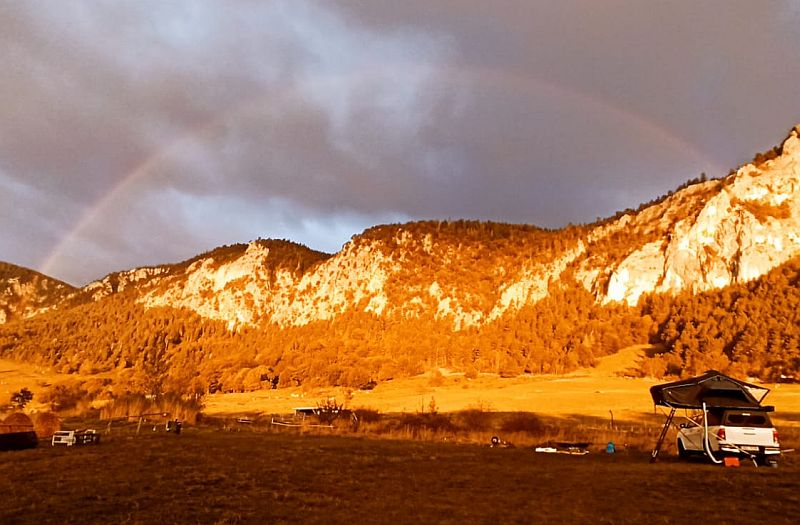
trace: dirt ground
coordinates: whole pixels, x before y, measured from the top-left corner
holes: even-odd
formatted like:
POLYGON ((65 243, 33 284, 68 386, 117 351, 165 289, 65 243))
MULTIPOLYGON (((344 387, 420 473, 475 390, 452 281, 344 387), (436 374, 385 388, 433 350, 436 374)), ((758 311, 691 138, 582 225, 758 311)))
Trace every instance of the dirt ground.
POLYGON ((0 524, 137 523, 526 523, 619 524, 696 523, 699 517, 721 524, 796 523, 795 513, 800 506, 800 463, 788 456, 779 468, 757 468, 747 464, 737 469, 683 462, 667 457, 653 465, 643 453, 593 453, 583 456, 535 453, 531 448, 490 448, 485 446, 280 433, 224 432, 211 427, 188 428, 179 436, 149 429, 139 436, 129 430, 116 429, 95 447, 53 448, 46 444, 34 450, 0 453, 0 524))
MULTIPOLYGON (((636 360, 641 349, 630 349, 627 354, 613 356, 596 368, 561 377, 500 378, 486 375, 471 380, 443 369, 442 374, 385 382, 370 391, 346 391, 342 389, 294 389, 208 396, 206 424, 186 428, 180 436, 164 432, 162 425, 145 425, 142 434, 135 434, 135 425, 115 424, 108 435, 105 421, 66 421, 65 429, 91 425, 103 431, 100 445, 57 449, 43 441, 38 449, 0 453, 0 520, 1 524, 82 523, 529 523, 620 524, 696 523, 699 518, 722 524, 795 523, 800 501, 800 455, 787 452, 778 468, 756 468, 745 461, 740 468, 725 468, 699 462, 681 462, 665 451, 654 465, 644 449, 625 448, 610 456, 596 446, 585 456, 537 453, 522 440, 515 448, 491 448, 483 444, 436 440, 367 439, 362 435, 326 435, 326 431, 284 430, 216 424, 238 414, 288 413, 296 406, 311 406, 332 396, 354 408, 365 407, 385 413, 420 414, 430 410, 432 402, 441 413, 477 407, 482 413, 533 412, 551 420, 576 421, 575 416, 603 421, 607 419, 656 421, 648 389, 659 381, 627 378, 616 375, 636 360)), ((65 377, 0 360, 0 395, 27 386, 33 390, 65 377)), ((774 389, 767 401, 776 406, 776 424, 800 429, 800 385, 766 385, 774 389)))

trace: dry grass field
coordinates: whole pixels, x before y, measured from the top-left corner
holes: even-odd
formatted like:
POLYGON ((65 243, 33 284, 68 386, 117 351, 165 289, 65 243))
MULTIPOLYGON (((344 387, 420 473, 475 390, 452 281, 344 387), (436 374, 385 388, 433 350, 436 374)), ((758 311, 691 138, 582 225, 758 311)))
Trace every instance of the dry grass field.
MULTIPOLYGON (((295 407, 314 406, 332 397, 352 408, 365 408, 384 413, 414 413, 428 410, 432 399, 439 412, 455 412, 472 409, 501 412, 530 412, 549 417, 571 419, 585 417, 611 422, 612 415, 618 421, 646 422, 660 419, 661 411, 654 409, 648 388, 665 381, 624 377, 625 370, 635 367, 645 346, 628 348, 601 360, 597 367, 578 371, 564 376, 525 376, 514 378, 502 378, 492 375, 483 375, 470 380, 459 374, 426 375, 380 383, 372 390, 346 390, 338 388, 292 388, 243 393, 213 395, 206 398, 205 414, 222 417, 234 414, 289 414, 295 407)), ((782 426, 800 428, 800 385, 786 384, 766 384, 772 390, 765 402, 776 407, 775 422, 782 426)))
POLYGON ((695 523, 699 520, 723 524, 796 523, 800 499, 800 461, 788 456, 779 469, 744 466, 734 469, 678 461, 670 457, 651 465, 645 452, 576 456, 534 453, 531 448, 490 448, 485 446, 417 441, 374 440, 349 437, 253 431, 225 432, 209 425, 190 428, 178 436, 149 430, 137 436, 131 429, 117 428, 98 445, 72 448, 40 448, 0 454, 0 524, 178 523, 516 523, 627 524, 695 523))
MULTIPOLYGON (((649 453, 664 417, 654 412, 647 388, 658 381, 626 378, 616 375, 634 362, 641 349, 630 349, 601 363, 598 368, 560 377, 509 378, 483 376, 470 380, 461 375, 444 373, 382 383, 370 391, 288 389, 208 396, 202 421, 179 435, 163 432, 163 421, 151 421, 136 435, 134 423, 113 422, 109 434, 107 422, 83 418, 64 421, 64 428, 94 427, 103 431, 100 445, 57 449, 44 442, 32 450, 0 453, 0 524, 82 523, 568 523, 585 524, 694 523, 701 519, 723 524, 796 523, 800 499, 800 454, 785 453, 779 468, 756 468, 745 461, 737 470, 675 459, 671 434, 657 464, 649 464, 649 453), (334 430, 306 425, 286 428, 271 425, 272 414, 288 414, 296 406, 314 406, 331 396, 364 413, 358 428, 337 420, 334 430), (550 440, 591 441, 589 455, 535 454, 532 446, 550 440), (492 435, 514 443, 514 448, 488 448, 492 435), (611 456, 603 451, 608 440, 616 442, 619 451, 611 456), (255 423, 238 424, 236 417, 249 415, 255 423)), ((774 389, 768 400, 777 407, 776 419, 785 448, 800 445, 800 386, 768 385, 774 389)), ((26 386, 34 390, 63 378, 11 362, 0 362, 0 395, 26 386)))
POLYGON ((0 359, 0 405, 7 403, 12 393, 26 387, 34 391, 41 389, 42 386, 53 382, 60 378, 68 378, 71 376, 60 374, 56 374, 46 369, 14 361, 0 359))
MULTIPOLYGON (((523 376, 515 378, 501 378, 494 375, 481 375, 473 380, 458 374, 425 375, 379 383, 374 390, 358 390, 335 388, 286 388, 245 393, 216 394, 206 397, 204 413, 211 416, 223 417, 236 415, 285 414, 300 406, 315 406, 331 397, 351 408, 365 408, 384 413, 414 413, 429 410, 432 400, 438 412, 454 412, 472 409, 502 412, 530 412, 549 417, 589 417, 610 422, 612 415, 618 421, 649 421, 661 413, 653 408, 649 387, 664 381, 624 377, 625 371, 635 367, 646 346, 629 347, 602 359, 595 368, 581 370, 564 376, 523 376)), ((26 386, 36 393, 46 385, 76 378, 72 375, 56 374, 43 368, 0 359, 0 405, 6 402, 12 393, 26 386)), ((776 406, 775 421, 782 426, 800 428, 800 385, 786 384, 766 384, 772 390, 765 402, 776 406)), ((31 408, 38 408, 35 397, 31 408)))

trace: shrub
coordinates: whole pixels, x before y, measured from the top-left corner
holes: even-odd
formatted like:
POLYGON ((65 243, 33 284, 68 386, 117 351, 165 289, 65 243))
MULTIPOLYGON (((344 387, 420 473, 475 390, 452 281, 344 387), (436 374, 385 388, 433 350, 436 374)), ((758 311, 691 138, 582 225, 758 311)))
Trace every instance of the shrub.
POLYGON ((354 410, 354 412, 360 422, 365 423, 375 423, 381 420, 381 415, 379 411, 373 409, 365 408, 361 408, 354 410))
POLYGON ((445 378, 439 369, 434 369, 431 373, 430 378, 428 381, 428 386, 434 387, 443 386, 445 383, 445 378))
POLYGON ((21 390, 12 394, 11 399, 11 404, 17 409, 23 409, 33 398, 33 393, 27 388, 22 388, 21 390))
POLYGON ((528 413, 513 413, 501 424, 501 430, 504 432, 518 432, 532 434, 542 434, 546 432, 547 428, 540 418, 534 414, 528 413))
POLYGON ((737 205, 742 207, 753 215, 761 222, 765 222, 771 217, 777 219, 787 219, 791 217, 791 208, 788 202, 784 202, 778 205, 753 201, 744 201, 733 197, 732 204, 737 205))
POLYGON ((489 429, 493 427, 495 418, 495 414, 476 408, 470 408, 457 413, 456 416, 464 430, 471 431, 481 431, 489 429))
POLYGON ((332 425, 334 421, 344 414, 344 404, 336 402, 335 398, 330 398, 317 404, 317 408, 316 415, 321 424, 332 425))
POLYGON ((422 430, 437 432, 453 432, 457 430, 456 426, 448 415, 435 413, 420 413, 416 414, 403 414, 399 420, 398 427, 409 429, 412 433, 417 433, 422 430))

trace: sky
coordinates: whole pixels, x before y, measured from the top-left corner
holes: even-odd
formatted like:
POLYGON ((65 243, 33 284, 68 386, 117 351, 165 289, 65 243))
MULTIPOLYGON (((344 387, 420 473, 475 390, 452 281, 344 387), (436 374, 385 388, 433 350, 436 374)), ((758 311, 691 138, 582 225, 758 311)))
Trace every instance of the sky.
POLYGON ((658 197, 703 173, 716 178, 779 143, 800 118, 800 2, 789 0, 603 0, 402 0, 321 1, 189 0, 0 0, 0 260, 31 268, 78 286, 115 271, 184 260, 215 247, 260 238, 284 238, 331 253, 369 226, 427 219, 473 219, 532 224, 549 228, 591 222, 658 197))

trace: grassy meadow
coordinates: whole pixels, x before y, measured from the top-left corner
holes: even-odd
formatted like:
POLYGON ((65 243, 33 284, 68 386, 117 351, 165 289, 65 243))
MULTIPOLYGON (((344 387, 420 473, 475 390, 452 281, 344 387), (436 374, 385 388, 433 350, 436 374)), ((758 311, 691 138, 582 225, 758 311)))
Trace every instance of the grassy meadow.
MULTIPOLYGON (((564 376, 504 378, 482 375, 473 379, 443 371, 408 379, 385 382, 370 391, 331 389, 286 389, 208 396, 198 424, 185 426, 182 435, 165 432, 162 418, 154 417, 137 433, 135 419, 99 420, 111 407, 63 420, 64 429, 93 427, 103 432, 100 445, 57 449, 44 440, 37 449, 0 453, 0 524, 83 523, 568 523, 688 523, 707 518, 722 524, 795 523, 800 501, 800 455, 791 451, 783 455, 779 468, 756 468, 746 461, 737 469, 676 460, 673 430, 657 463, 649 464, 649 454, 663 422, 662 411, 654 411, 648 389, 660 381, 628 378, 618 375, 640 354, 634 349, 603 361, 597 368, 564 376), (271 425, 272 418, 285 419, 295 406, 315 406, 333 397, 361 416, 356 426, 348 419, 335 420, 331 429, 307 420, 296 428, 271 425), (550 441, 588 441, 592 452, 583 456, 534 453, 533 446, 550 441), (488 447, 492 436, 497 436, 515 446, 488 447), (617 444, 617 454, 604 453, 608 440, 617 444), (245 415, 250 423, 236 422, 245 415)), ((776 406, 775 420, 785 449, 800 446, 800 385, 767 385, 774 389, 767 400, 776 406)), ((0 394, 27 386, 33 390, 64 378, 6 360, 0 363, 0 394)))
MULTIPOLYGON (((523 376, 512 378, 502 378, 495 375, 481 375, 473 379, 466 378, 463 374, 431 373, 416 377, 379 383, 373 390, 357 390, 337 388, 294 388, 214 395, 206 397, 204 414, 222 417, 234 414, 252 415, 290 413, 295 407, 314 406, 332 397, 354 409, 370 409, 383 414, 429 412, 432 405, 440 412, 450 413, 468 410, 491 412, 529 412, 555 420, 562 419, 567 427, 576 420, 593 420, 596 424, 626 422, 651 425, 663 420, 664 412, 654 407, 649 391, 650 387, 665 381, 648 378, 634 378, 626 375, 626 370, 635 369, 647 346, 628 347, 601 360, 596 367, 558 376, 523 376)), ((771 391, 764 403, 776 406, 773 418, 778 426, 800 429, 800 384, 765 384, 771 391)))
POLYGON ((494 448, 468 444, 399 440, 379 440, 292 432, 261 432, 255 427, 233 432, 203 424, 176 435, 148 429, 137 436, 132 426, 114 428, 98 445, 72 448, 40 447, 32 450, 2 453, 1 460, 0 493, 4 495, 0 509, 0 524, 82 523, 579 523, 687 523, 696 521, 704 508, 713 512, 705 517, 721 524, 754 523, 795 523, 800 501, 800 461, 788 456, 779 469, 759 468, 745 464, 739 469, 726 469, 701 463, 680 462, 669 456, 652 465, 646 453, 634 451, 580 456, 535 453, 529 448, 494 448))

